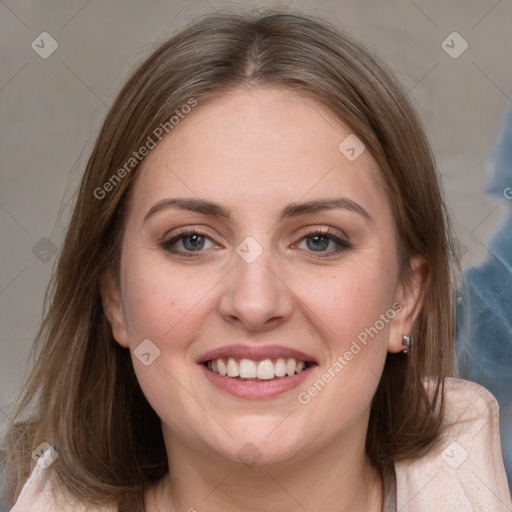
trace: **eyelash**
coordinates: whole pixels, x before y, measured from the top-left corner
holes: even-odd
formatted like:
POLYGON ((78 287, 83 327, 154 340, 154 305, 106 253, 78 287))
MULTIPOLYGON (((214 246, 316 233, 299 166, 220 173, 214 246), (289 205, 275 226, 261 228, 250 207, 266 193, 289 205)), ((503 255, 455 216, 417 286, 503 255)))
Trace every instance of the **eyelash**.
POLYGON ((306 232, 300 239, 299 243, 303 241, 308 238, 315 236, 320 236, 328 239, 332 241, 336 244, 336 248, 330 251, 324 256, 320 255, 312 255, 316 251, 311 251, 311 257, 316 258, 327 258, 353 248, 353 246, 347 239, 343 239, 336 236, 330 233, 329 229, 325 230, 320 229, 316 228, 306 232))
MULTIPOLYGON (((199 257, 202 250, 196 251, 184 251, 186 252, 177 251, 173 246, 182 239, 190 236, 197 235, 211 240, 208 234, 199 229, 184 229, 169 239, 161 243, 161 247, 166 251, 175 254, 179 256, 196 258, 199 257)), ((321 256, 312 254, 316 251, 310 251, 313 258, 326 258, 352 248, 352 244, 347 240, 338 237, 331 234, 329 230, 313 229, 304 234, 300 239, 298 243, 314 236, 319 236, 327 238, 335 243, 338 246, 333 250, 329 251, 326 255, 321 256)))

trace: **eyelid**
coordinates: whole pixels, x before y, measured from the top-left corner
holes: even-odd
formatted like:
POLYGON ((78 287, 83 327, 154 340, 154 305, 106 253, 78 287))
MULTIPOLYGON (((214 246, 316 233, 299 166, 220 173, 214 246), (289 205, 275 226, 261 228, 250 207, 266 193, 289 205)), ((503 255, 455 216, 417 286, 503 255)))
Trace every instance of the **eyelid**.
MULTIPOLYGON (((326 228, 324 227, 315 226, 309 227, 307 231, 302 233, 297 241, 291 246, 294 247, 301 243, 306 239, 315 235, 323 236, 336 243, 336 248, 329 251, 318 251, 317 256, 314 251, 305 251, 315 258, 327 258, 330 256, 338 254, 353 247, 353 246, 344 232, 330 226, 326 228), (334 234, 333 231, 339 231, 341 235, 334 234)), ((186 251, 176 250, 173 246, 179 241, 187 236, 198 235, 211 241, 217 248, 222 247, 207 231, 201 227, 193 226, 180 227, 168 234, 160 244, 163 249, 178 256, 195 257, 201 256, 201 253, 208 253, 210 250, 186 251)))
POLYGON ((326 228, 319 225, 318 226, 308 227, 307 231, 301 234, 301 238, 302 238, 316 234, 322 234, 335 236, 343 238, 348 241, 349 237, 341 230, 330 226, 326 228))
POLYGON ((209 238, 217 244, 214 237, 206 229, 199 225, 189 225, 191 226, 180 227, 170 231, 165 234, 162 238, 164 242, 176 237, 194 234, 197 234, 209 238))
POLYGON ((207 231, 200 227, 194 226, 187 226, 178 228, 165 235, 159 245, 167 252, 180 256, 194 257, 204 251, 183 251, 177 250, 173 247, 179 240, 192 235, 198 235, 208 239, 217 247, 223 247, 207 231))
POLYGON ((330 227, 326 229, 327 228, 314 227, 316 228, 311 228, 305 233, 301 235, 297 243, 293 244, 293 247, 301 243, 306 239, 315 235, 319 235, 327 238, 336 244, 336 248, 329 251, 317 251, 316 256, 314 251, 306 251, 312 258, 323 258, 327 259, 329 256, 338 255, 345 251, 353 248, 353 245, 350 241, 348 236, 347 236, 340 230, 341 235, 337 235, 332 232, 335 228, 330 227))

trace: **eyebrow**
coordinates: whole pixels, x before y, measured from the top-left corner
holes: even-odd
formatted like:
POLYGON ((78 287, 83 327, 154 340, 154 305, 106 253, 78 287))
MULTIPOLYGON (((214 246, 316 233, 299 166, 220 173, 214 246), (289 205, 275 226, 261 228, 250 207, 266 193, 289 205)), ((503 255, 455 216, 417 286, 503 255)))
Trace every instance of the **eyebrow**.
MULTIPOLYGON (((285 219, 332 209, 345 209, 357 213, 369 221, 373 220, 369 213, 361 206, 357 203, 345 197, 320 199, 303 202, 296 202, 290 203, 280 210, 278 216, 279 221, 285 219)), ((197 198, 168 198, 159 201, 151 207, 145 216, 143 222, 156 213, 162 210, 170 208, 177 208, 195 212, 208 216, 229 219, 231 216, 231 210, 211 201, 197 198)))

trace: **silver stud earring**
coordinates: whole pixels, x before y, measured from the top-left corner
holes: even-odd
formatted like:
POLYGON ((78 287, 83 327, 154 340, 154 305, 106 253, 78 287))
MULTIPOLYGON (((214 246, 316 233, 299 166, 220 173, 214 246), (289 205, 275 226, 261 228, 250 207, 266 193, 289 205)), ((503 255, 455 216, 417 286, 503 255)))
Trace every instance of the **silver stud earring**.
POLYGON ((409 348, 411 344, 411 337, 407 335, 403 335, 403 339, 402 344, 404 346, 403 353, 406 354, 408 353, 409 348))

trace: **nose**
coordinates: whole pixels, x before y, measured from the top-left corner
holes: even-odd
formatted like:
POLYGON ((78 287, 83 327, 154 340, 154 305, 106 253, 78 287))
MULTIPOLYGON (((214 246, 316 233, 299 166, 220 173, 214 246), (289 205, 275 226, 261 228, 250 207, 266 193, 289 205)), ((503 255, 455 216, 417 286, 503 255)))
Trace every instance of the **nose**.
POLYGON ((228 275, 224 283, 224 289, 219 302, 218 310, 225 321, 249 331, 263 331, 275 328, 289 319, 293 310, 293 296, 292 292, 282 279, 283 272, 279 268, 277 260, 272 257, 270 250, 264 250, 255 260, 250 262, 245 260, 237 254, 235 258, 235 267, 228 275))

